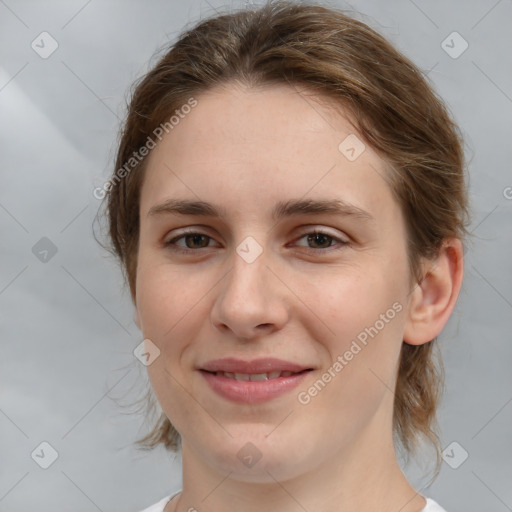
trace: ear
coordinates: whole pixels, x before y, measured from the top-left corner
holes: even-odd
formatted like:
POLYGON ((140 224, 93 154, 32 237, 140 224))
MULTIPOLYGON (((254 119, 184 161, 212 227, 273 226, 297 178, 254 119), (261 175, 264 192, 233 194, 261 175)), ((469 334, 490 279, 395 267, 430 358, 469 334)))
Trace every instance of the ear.
POLYGON ((404 342, 413 345, 420 345, 431 341, 439 335, 447 322, 455 306, 461 287, 463 279, 463 248, 460 239, 447 239, 440 248, 438 256, 435 261, 427 262, 422 281, 416 286, 412 293, 403 338, 404 342))

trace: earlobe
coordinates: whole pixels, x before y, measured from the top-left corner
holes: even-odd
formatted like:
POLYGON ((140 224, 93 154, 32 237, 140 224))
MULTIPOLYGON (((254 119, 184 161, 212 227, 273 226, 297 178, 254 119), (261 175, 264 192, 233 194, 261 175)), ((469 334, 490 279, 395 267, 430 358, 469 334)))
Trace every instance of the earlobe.
POLYGON ((404 342, 413 345, 420 345, 433 340, 443 329, 453 311, 461 288, 463 277, 463 249, 461 241, 457 239, 449 239, 443 243, 436 260, 426 264, 423 280, 416 286, 412 293, 408 311, 408 316, 403 337, 404 342))

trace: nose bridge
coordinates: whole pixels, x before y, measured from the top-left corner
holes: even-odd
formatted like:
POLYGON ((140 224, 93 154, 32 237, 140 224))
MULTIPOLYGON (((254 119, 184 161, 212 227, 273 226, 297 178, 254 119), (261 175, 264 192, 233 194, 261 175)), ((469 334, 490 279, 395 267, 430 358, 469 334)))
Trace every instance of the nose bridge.
POLYGON ((212 321, 215 326, 225 329, 228 327, 235 335, 245 338, 252 338, 256 333, 256 328, 263 325, 276 327, 285 321, 285 310, 284 305, 279 303, 278 291, 269 275, 268 265, 271 258, 270 251, 265 249, 253 236, 247 236, 235 247, 230 258, 230 268, 215 299, 215 303, 212 310, 212 321))
MULTIPOLYGON (((263 245, 252 236, 246 236, 236 247, 232 259, 232 269, 228 278, 230 287, 237 293, 247 293, 251 292, 260 295, 263 290, 260 286, 266 279, 262 276, 265 272, 268 261, 269 251, 264 249, 263 245)), ((256 300, 258 297, 249 297, 248 300, 256 300)), ((260 241, 264 236, 260 236, 260 241)))

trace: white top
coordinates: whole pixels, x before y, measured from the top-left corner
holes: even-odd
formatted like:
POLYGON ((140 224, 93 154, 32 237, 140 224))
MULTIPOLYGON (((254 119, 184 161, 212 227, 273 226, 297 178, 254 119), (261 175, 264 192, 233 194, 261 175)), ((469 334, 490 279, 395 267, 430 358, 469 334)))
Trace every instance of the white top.
MULTIPOLYGON (((140 512, 163 512, 165 507, 170 500, 175 496, 181 492, 181 490, 164 498, 155 504, 145 509, 140 512)), ((424 496, 427 502, 425 508, 420 512, 446 512, 444 508, 443 508, 433 500, 429 498, 424 496)))

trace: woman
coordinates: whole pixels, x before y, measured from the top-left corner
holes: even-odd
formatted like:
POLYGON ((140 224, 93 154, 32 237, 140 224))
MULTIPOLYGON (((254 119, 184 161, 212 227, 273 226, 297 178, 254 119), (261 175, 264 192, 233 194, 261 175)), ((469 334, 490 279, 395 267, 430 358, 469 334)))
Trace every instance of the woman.
POLYGON ((435 341, 454 309, 463 279, 463 241, 468 223, 462 140, 445 107, 415 66, 368 26, 330 8, 282 1, 206 20, 186 32, 135 88, 119 147, 115 171, 106 189, 110 236, 129 283, 136 319, 144 337, 143 353, 154 393, 164 413, 142 444, 182 451, 183 489, 151 506, 145 512, 314 511, 440 512, 442 507, 410 486, 398 463, 397 451, 412 453, 423 438, 439 452, 435 414, 442 382, 442 368, 434 358, 435 341))

